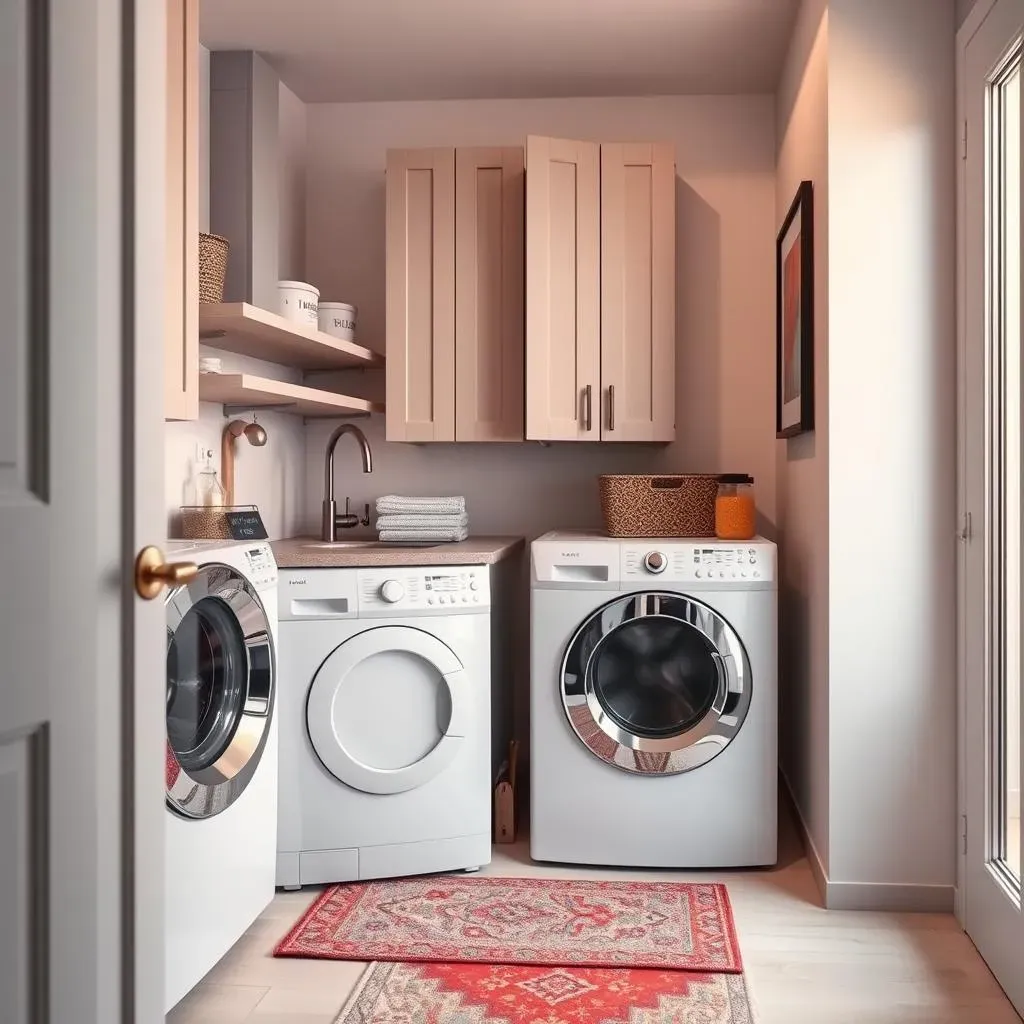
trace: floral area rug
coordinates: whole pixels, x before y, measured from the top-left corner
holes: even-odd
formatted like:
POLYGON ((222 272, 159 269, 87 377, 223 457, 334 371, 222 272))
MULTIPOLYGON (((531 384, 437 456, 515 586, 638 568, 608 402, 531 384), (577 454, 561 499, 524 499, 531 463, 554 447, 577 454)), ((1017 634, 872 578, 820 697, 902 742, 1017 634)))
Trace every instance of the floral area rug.
POLYGON ((368 968, 335 1024, 598 1024, 751 1024, 753 1018, 741 975, 658 970, 549 967, 438 963, 375 963, 368 968))
POLYGON ((721 884, 432 876, 328 887, 275 949, 275 956, 367 961, 439 962, 607 968, 618 967, 739 974, 742 965, 726 888, 721 884))

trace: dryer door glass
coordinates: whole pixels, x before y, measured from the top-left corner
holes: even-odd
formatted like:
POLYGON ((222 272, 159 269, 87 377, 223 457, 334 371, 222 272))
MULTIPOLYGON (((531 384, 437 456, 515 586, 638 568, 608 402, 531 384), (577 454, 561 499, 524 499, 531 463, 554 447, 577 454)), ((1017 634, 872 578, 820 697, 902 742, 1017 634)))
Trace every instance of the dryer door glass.
POLYGON ((623 729, 637 737, 657 738, 677 736, 697 726, 712 708, 720 683, 720 671, 715 648, 707 636, 687 623, 673 617, 652 615, 628 620, 608 635, 595 651, 591 668, 596 696, 604 711, 623 729))
POLYGON ((241 795, 257 768, 268 738, 274 695, 274 655, 269 624, 261 600, 246 579, 229 566, 213 563, 202 566, 195 580, 174 590, 166 599, 167 637, 166 715, 167 736, 165 776, 167 801, 172 810, 186 817, 207 818, 225 809, 241 795))
POLYGON ((215 763, 230 744, 243 710, 247 691, 248 662, 244 638, 237 620, 226 603, 219 597, 204 597, 189 609, 173 634, 168 635, 167 662, 167 739, 182 768, 188 771, 199 771, 215 763))
POLYGON ((701 602, 675 594, 655 592, 624 596, 600 608, 581 625, 568 646, 562 667, 561 688, 563 704, 573 730, 592 753, 618 768, 645 774, 673 774, 698 768, 724 749, 741 727, 749 707, 751 686, 749 662, 739 638, 723 618, 701 602))
POLYGON ((307 727, 311 743, 324 768, 340 782, 364 793, 381 794, 405 792, 422 786, 446 770, 463 748, 466 731, 472 721, 471 694, 464 666, 449 647, 433 635, 411 626, 380 626, 356 634, 337 647, 322 664, 311 685, 307 702, 307 727))

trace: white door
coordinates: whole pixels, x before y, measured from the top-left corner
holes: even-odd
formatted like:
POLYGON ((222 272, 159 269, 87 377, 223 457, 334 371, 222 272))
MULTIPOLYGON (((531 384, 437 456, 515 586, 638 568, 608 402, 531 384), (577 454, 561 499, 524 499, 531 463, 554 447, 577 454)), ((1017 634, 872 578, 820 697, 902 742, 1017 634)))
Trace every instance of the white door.
POLYGON ((1024 916, 1021 911, 1020 790, 1022 571, 1024 524, 1022 517, 1021 316, 1021 47, 1024 28, 1024 0, 979 0, 958 41, 960 98, 965 136, 961 195, 960 483, 962 524, 960 605, 962 702, 962 799, 965 812, 961 867, 961 909, 965 927, 1019 1012, 1024 1009, 1024 916))
POLYGON ((0 6, 0 307, 0 734, 0 1018, 5 1022, 155 1023, 162 1015, 163 608, 135 600, 132 589, 134 550, 158 539, 162 531, 163 174, 163 5, 117 0, 6 0, 0 6))

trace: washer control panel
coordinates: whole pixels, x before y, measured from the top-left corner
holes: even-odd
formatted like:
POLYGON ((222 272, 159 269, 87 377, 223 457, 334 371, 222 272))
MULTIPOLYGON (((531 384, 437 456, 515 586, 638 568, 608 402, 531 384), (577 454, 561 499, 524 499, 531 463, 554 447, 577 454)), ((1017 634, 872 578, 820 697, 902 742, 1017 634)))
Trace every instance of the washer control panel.
POLYGON ((748 543, 711 540, 684 541, 653 539, 624 543, 622 547, 622 578, 630 580, 658 578, 664 581, 744 585, 773 582, 776 577, 776 547, 761 540, 748 543))
POLYGON ((259 588, 276 584, 278 577, 277 566, 269 543, 253 544, 244 550, 243 555, 247 571, 255 586, 259 588))
POLYGON ((360 614, 378 614, 395 615, 413 613, 426 614, 472 612, 488 608, 490 604, 489 573, 487 566, 436 567, 361 569, 358 573, 358 595, 360 614))

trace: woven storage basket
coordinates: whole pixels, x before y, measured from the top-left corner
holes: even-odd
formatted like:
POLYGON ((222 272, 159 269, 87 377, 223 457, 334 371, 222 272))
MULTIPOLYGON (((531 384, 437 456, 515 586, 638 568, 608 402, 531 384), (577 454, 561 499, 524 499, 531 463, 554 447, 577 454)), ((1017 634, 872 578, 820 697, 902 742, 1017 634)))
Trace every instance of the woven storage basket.
POLYGON ((224 288, 229 250, 229 243, 227 239, 213 234, 199 233, 199 303, 220 303, 223 299, 224 288))
POLYGON ((598 478, 601 502, 606 531, 611 537, 709 537, 715 534, 715 502, 719 476, 712 474, 685 474, 661 476, 629 475, 602 475, 598 478))
POLYGON ((232 539, 232 535, 226 517, 226 512, 245 511, 256 511, 256 505, 235 505, 231 506, 180 506, 181 526, 180 531, 182 540, 232 539))

